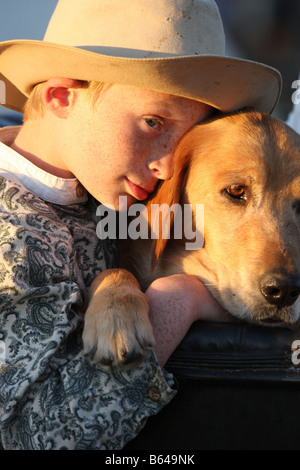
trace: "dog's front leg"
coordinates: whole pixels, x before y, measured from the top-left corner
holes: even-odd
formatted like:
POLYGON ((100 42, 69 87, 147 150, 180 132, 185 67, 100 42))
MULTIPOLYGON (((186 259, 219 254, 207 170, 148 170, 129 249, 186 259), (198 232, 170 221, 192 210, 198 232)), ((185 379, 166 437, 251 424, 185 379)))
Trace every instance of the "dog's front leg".
POLYGON ((151 324, 148 317, 149 307, 147 298, 140 288, 138 282, 134 276, 126 270, 117 268, 106 270, 99 274, 91 285, 88 308, 85 314, 85 322, 83 336, 84 352, 92 354, 93 361, 108 365, 121 365, 130 363, 142 357, 147 350, 154 346, 154 340, 151 324))

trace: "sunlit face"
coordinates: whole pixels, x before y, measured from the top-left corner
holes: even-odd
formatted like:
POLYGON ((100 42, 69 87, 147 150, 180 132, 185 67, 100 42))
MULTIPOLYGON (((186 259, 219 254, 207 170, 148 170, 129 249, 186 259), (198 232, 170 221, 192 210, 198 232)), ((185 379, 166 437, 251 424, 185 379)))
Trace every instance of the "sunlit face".
POLYGON ((101 203, 119 209, 119 196, 127 196, 128 207, 138 200, 145 200, 154 189, 158 180, 171 178, 173 169, 173 154, 178 141, 192 126, 206 118, 211 113, 211 108, 201 103, 183 98, 151 91, 118 85, 113 85, 103 92, 93 108, 84 93, 80 93, 68 121, 68 133, 66 137, 70 143, 64 159, 64 164, 81 182, 86 189, 101 203))

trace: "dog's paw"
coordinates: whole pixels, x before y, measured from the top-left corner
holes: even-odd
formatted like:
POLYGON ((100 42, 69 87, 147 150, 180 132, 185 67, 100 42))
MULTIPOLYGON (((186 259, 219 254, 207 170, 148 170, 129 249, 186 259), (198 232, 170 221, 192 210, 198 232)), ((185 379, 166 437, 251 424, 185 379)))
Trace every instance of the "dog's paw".
POLYGON ((92 360, 107 365, 121 366, 132 363, 142 358, 149 349, 153 348, 155 342, 150 321, 148 316, 149 308, 147 297, 138 289, 133 289, 126 286, 113 289, 105 289, 97 294, 97 298, 92 299, 85 315, 85 322, 83 336, 84 352, 92 356, 92 360))

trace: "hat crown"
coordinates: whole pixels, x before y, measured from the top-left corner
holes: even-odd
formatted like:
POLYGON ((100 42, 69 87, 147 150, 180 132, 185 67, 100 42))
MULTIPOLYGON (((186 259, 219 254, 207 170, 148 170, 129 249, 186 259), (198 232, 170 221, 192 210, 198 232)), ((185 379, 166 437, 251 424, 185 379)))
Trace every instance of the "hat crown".
POLYGON ((59 0, 50 22, 44 38, 45 41, 74 46, 109 55, 137 58, 153 58, 171 56, 213 55, 225 55, 225 42, 223 26, 217 6, 213 0, 131 0, 127 2, 123 0, 59 0))

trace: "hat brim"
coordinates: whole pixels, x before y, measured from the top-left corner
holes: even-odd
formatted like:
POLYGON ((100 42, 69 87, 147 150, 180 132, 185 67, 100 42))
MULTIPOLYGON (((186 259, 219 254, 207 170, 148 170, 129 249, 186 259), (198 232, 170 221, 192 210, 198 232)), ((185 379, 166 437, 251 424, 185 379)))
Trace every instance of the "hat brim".
POLYGON ((117 83, 184 97, 206 103, 224 112, 230 112, 247 106, 255 108, 261 112, 271 113, 278 102, 281 93, 282 81, 280 73, 274 68, 256 62, 228 57, 212 55, 177 56, 150 58, 132 58, 98 53, 79 48, 40 41, 26 40, 0 42, 0 80, 4 81, 6 88, 6 98, 3 106, 21 112, 33 86, 54 77, 64 77, 82 80, 92 80, 110 83, 117 83))

